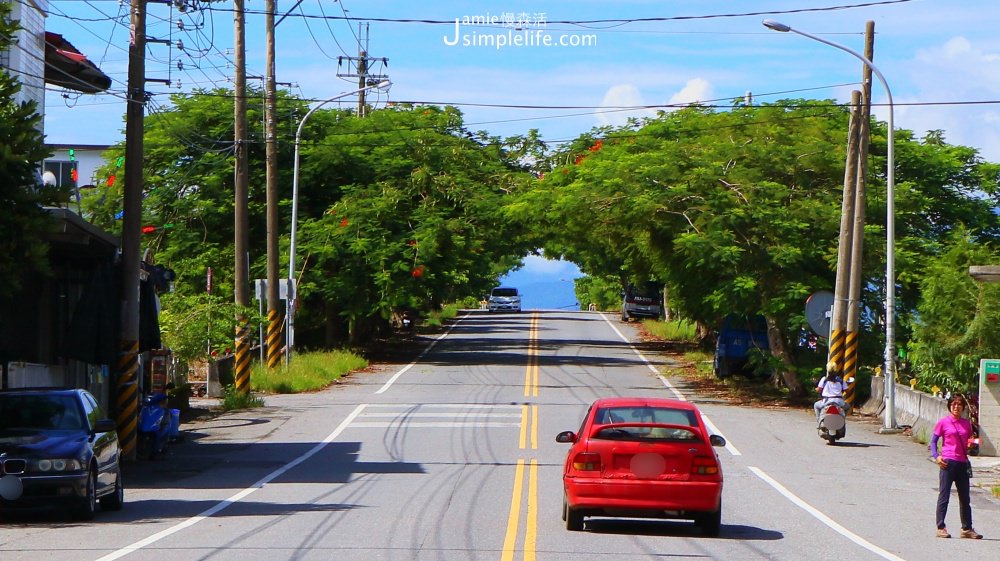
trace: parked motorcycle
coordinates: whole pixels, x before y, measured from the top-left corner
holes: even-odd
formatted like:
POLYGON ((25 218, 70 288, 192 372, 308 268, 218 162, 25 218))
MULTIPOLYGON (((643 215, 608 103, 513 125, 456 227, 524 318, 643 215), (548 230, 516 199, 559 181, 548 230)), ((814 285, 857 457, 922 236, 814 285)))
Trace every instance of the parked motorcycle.
POLYGON ((171 429, 171 418, 170 411, 166 407, 167 396, 162 393, 152 393, 143 398, 139 414, 138 428, 137 451, 137 456, 152 459, 165 452, 171 429))
MULTIPOLYGON (((820 407, 820 414, 817 425, 817 432, 819 436, 825 440, 831 445, 846 435, 846 418, 850 408, 842 396, 825 398, 820 407)), ((853 378, 848 378, 845 382, 849 384, 853 382, 853 378)))

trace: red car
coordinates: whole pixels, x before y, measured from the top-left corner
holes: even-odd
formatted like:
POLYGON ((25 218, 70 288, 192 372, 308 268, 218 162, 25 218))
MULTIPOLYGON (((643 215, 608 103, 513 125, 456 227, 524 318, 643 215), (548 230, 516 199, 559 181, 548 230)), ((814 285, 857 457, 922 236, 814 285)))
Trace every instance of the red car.
POLYGON ((726 445, 721 435, 710 434, 698 409, 691 403, 677 400, 635 397, 599 399, 590 406, 578 434, 568 430, 556 436, 557 442, 572 443, 564 465, 564 501, 562 515, 568 530, 581 531, 586 516, 693 519, 705 536, 717 536, 720 530, 723 477, 718 455, 713 447, 726 445))

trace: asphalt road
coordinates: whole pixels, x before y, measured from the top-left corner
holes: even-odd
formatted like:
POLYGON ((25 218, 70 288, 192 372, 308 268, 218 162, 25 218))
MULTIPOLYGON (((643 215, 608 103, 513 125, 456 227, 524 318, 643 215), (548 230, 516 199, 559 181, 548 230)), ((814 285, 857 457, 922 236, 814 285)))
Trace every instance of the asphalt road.
MULTIPOLYGON (((663 357, 644 356, 627 341, 635 339, 635 327, 598 313, 554 311, 513 314, 470 313, 439 338, 428 339, 429 349, 412 365, 394 365, 355 375, 326 391, 304 395, 268 396, 263 409, 232 413, 184 425, 184 438, 164 460, 129 465, 125 510, 99 514, 94 522, 80 523, 53 516, 7 517, 0 528, 0 561, 221 560, 519 560, 663 559, 734 560, 993 560, 1000 550, 1000 502, 978 489, 973 500, 974 522, 984 541, 934 538, 937 468, 926 460, 926 450, 901 435, 877 435, 877 423, 852 419, 845 441, 830 447, 815 435, 811 411, 737 407, 699 396, 679 380, 658 376, 663 357), (597 397, 612 395, 656 395, 694 400, 730 445, 720 450, 725 478, 721 536, 704 539, 688 521, 588 520, 584 532, 566 532, 561 521, 561 468, 567 446, 553 440, 560 430, 577 430, 587 405, 597 397)), ((959 527, 956 498, 948 518, 954 535, 959 527)))

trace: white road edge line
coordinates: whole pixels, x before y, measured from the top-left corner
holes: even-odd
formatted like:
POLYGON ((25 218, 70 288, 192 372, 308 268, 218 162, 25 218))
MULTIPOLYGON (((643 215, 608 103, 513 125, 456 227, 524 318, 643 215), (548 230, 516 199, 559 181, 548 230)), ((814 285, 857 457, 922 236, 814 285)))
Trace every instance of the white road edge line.
POLYGON ((450 334, 451 330, 463 320, 472 314, 466 313, 449 326, 446 331, 431 342, 420 354, 414 361, 404 367, 393 375, 375 394, 381 394, 387 391, 393 384, 396 380, 420 361, 438 342, 450 334))
MULTIPOLYGON (((608 318, 608 314, 601 314, 602 318, 623 341, 629 344, 631 349, 661 381, 667 389, 671 391, 678 400, 683 401, 688 401, 688 399, 662 375, 640 351, 621 332, 608 318)), ((702 417, 712 433, 725 437, 723 433, 709 419, 703 412, 702 417)), ((726 438, 726 443, 725 447, 730 454, 734 456, 742 456, 741 452, 726 438)))
POLYGON ((905 561, 904 559, 869 542, 841 525, 791 492, 786 488, 757 467, 749 466, 749 470, 771 486, 786 498, 821 522, 858 545, 885 559, 892 561, 905 561))
POLYGON ((96 561, 112 561, 148 546, 214 515, 248 496, 291 469, 305 461, 317 453, 338 437, 347 427, 365 408, 367 404, 360 404, 321 442, 305 453, 281 467, 273 471, 249 487, 218 503, 212 507, 197 515, 175 525, 100 558, 96 561))

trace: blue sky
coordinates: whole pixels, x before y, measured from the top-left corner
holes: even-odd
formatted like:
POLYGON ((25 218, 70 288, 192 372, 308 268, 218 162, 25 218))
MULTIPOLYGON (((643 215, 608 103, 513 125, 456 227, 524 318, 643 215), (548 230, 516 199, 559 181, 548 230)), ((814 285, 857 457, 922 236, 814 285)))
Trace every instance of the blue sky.
MULTIPOLYGON (((549 142, 566 141, 595 126, 620 123, 650 111, 623 111, 624 107, 704 101, 724 104, 750 90, 758 102, 794 97, 847 99, 861 73, 860 63, 846 53, 797 35, 767 31, 760 23, 766 16, 861 51, 866 20, 876 21, 875 61, 894 93, 896 126, 919 131, 942 128, 949 142, 977 147, 987 159, 1000 162, 1000 104, 967 103, 1000 100, 1000 13, 995 0, 899 0, 863 7, 849 0, 754 1, 607 0, 461 1, 416 2, 375 0, 278 0, 279 15, 295 8, 276 28, 276 79, 307 98, 324 99, 356 88, 356 79, 338 78, 337 56, 357 56, 359 25, 367 29, 369 55, 388 58, 388 68, 378 67, 394 81, 389 93, 369 98, 377 104, 390 100, 458 104, 471 128, 510 136, 536 127, 549 142), (524 16, 531 20, 521 30, 592 44, 575 46, 449 46, 456 19, 497 17, 495 25, 461 26, 464 34, 495 37, 513 30, 502 22, 524 16), (620 20, 600 23, 557 23, 599 19, 620 20), (753 11, 767 14, 724 17, 753 11)), ((114 17, 128 12, 117 0, 51 0, 47 28, 65 36, 114 78, 113 95, 64 97, 54 90, 47 97, 46 131, 52 143, 110 143, 122 139, 128 32, 114 17)), ((150 82, 147 89, 155 94, 150 110, 169 102, 165 94, 197 87, 227 87, 232 73, 232 2, 188 2, 213 9, 180 11, 161 4, 149 3, 149 36, 184 42, 185 50, 150 43, 146 76, 172 80, 180 89, 150 82)), ((264 74, 264 0, 246 0, 249 74, 264 74)), ((885 102, 884 90, 876 83, 875 102, 885 102)), ((884 121, 886 109, 875 110, 884 121)))
MULTIPOLYGON (((276 81, 292 83, 291 91, 310 99, 325 99, 357 88, 357 78, 339 78, 337 56, 357 56, 360 25, 370 56, 388 59, 388 66, 375 65, 394 82, 388 93, 371 94, 368 101, 382 107, 388 100, 454 104, 464 111, 468 128, 505 136, 538 129, 543 139, 557 146, 596 126, 624 123, 626 118, 652 114, 652 110, 626 110, 631 107, 699 102, 724 105, 750 91, 757 103, 799 97, 847 101, 861 74, 861 63, 847 53, 801 36, 765 30, 760 21, 768 17, 861 52, 866 20, 875 21, 875 61, 893 92, 896 126, 918 132, 940 129, 948 142, 976 147, 987 160, 1000 161, 1000 21, 996 0, 798 0, 715 1, 711 0, 538 0, 409 2, 398 0, 278 0, 278 14, 293 10, 276 28, 276 81), (486 46, 454 44, 455 20, 490 20, 486 25, 459 25, 459 33, 486 46), (526 44, 497 47, 498 40, 518 35, 532 39, 526 44), (540 36, 571 45, 542 46, 540 36), (518 31, 514 20, 526 20, 518 31)), ((114 79, 111 95, 87 96, 51 91, 46 98, 46 131, 50 144, 105 144, 122 140, 128 37, 126 8, 116 0, 51 0, 47 29, 63 35, 114 79)), ((173 80, 173 87, 150 82, 146 89, 154 94, 148 112, 168 104, 167 93, 199 88, 232 87, 232 2, 187 2, 212 9, 184 11, 150 2, 148 36, 171 40, 174 46, 150 43, 146 76, 173 80)), ((247 0, 248 75, 264 75, 264 0, 247 0)), ((875 82, 874 102, 886 102, 885 90, 875 82)), ((879 105, 874 114, 886 121, 887 108, 879 105)), ((357 102, 345 97, 345 107, 357 102)))
POLYGON ((517 287, 522 295, 522 309, 552 309, 575 310, 580 308, 575 294, 573 280, 583 275, 575 264, 560 260, 552 260, 539 256, 528 255, 523 261, 523 267, 509 273, 500 279, 500 285, 517 287))

